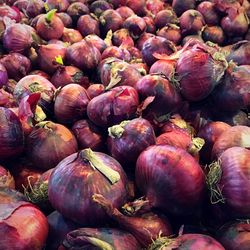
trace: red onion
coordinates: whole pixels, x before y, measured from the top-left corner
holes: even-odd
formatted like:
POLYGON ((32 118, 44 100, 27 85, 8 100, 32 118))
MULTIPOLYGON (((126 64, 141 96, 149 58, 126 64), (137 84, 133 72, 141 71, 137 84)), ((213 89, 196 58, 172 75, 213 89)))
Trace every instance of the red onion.
POLYGON ((95 69, 99 62, 101 58, 101 55, 99 51, 93 44, 89 43, 84 40, 81 41, 73 44, 68 47, 67 46, 66 56, 66 60, 70 63, 79 68, 85 70, 90 70, 95 69))
POLYGON ((133 87, 127 86, 119 86, 121 87, 116 87, 109 91, 99 95, 99 96, 93 98, 89 103, 87 107, 87 112, 89 119, 97 125, 103 127, 107 127, 119 123, 124 120, 133 118, 139 104, 139 99, 137 91, 133 87))
POLYGON ((222 133, 230 127, 231 126, 226 123, 217 121, 213 122, 210 122, 208 123, 199 130, 198 135, 200 137, 204 139, 205 141, 205 143, 200 152, 201 159, 205 162, 209 163, 211 159, 211 154, 212 148, 215 142, 222 133))
POLYGON ((65 59, 67 49, 63 46, 65 45, 57 44, 55 44, 51 43, 53 44, 44 45, 40 46, 37 52, 38 56, 38 63, 40 67, 40 69, 44 71, 49 74, 51 74, 55 72, 58 67, 57 60, 59 57, 63 60, 65 59))
POLYGON ((28 74, 31 68, 31 63, 29 59, 23 55, 19 53, 10 53, 4 56, 0 59, 0 63, 6 68, 8 75, 9 78, 13 78, 18 81, 20 79, 28 74))
POLYGON ((144 16, 143 18, 146 24, 146 30, 144 31, 154 34, 156 32, 156 28, 155 26, 154 19, 152 17, 148 16, 144 16))
POLYGON ((2 87, 7 84, 8 80, 8 74, 6 69, 2 63, 0 63, 0 87, 2 87))
POLYGON ((21 20, 21 15, 19 9, 15 7, 11 7, 5 4, 4 4, 0 6, 0 15, 1 17, 5 17, 5 16, 10 18, 11 19, 15 20, 16 22, 20 22, 21 20))
POLYGON ((14 92, 14 96, 19 102, 25 96, 35 92, 37 92, 41 93, 41 100, 38 102, 45 111, 50 111, 54 96, 55 88, 53 84, 45 78, 41 76, 37 75, 29 75, 24 77, 19 81, 15 87, 14 92))
POLYGON ((206 23, 206 24, 211 25, 218 25, 220 21, 220 17, 218 12, 216 11, 215 4, 213 2, 207 1, 203 1, 198 5, 197 10, 202 14, 204 19, 206 23))
POLYGON ((24 146, 24 135, 21 124, 18 118, 12 111, 7 108, 0 107, 0 125, 1 123, 0 132, 0 158, 1 160, 10 158, 11 157, 15 157, 21 154, 23 150, 24 146))
POLYGON ((76 67, 72 66, 63 66, 63 65, 59 67, 58 68, 51 78, 51 82, 56 88, 63 87, 71 83, 79 84, 80 85, 85 88, 87 88, 89 85, 89 81, 88 77, 84 75, 84 74, 81 70, 76 67))
POLYGON ((101 54, 107 47, 107 45, 104 40, 97 36, 98 35, 91 34, 93 35, 89 35, 84 38, 85 41, 89 44, 91 44, 99 50, 101 54))
POLYGON ((99 229, 91 228, 81 228, 79 229, 68 233, 63 243, 63 249, 67 250, 68 249, 72 249, 76 247, 92 249, 97 248, 103 248, 104 246, 108 249, 127 250, 127 249, 132 250, 137 250, 141 247, 132 234, 127 233, 127 232, 116 229, 104 228, 97 228, 99 229))
POLYGON ((84 87, 83 87, 78 84, 73 84, 73 83, 65 86, 60 90, 57 93, 55 99, 54 109, 55 117, 60 123, 65 124, 70 124, 80 119, 86 115, 87 106, 89 102, 90 98, 88 96, 87 92, 84 87))
POLYGON ((41 0, 33 0, 29 1, 26 8, 25 9, 26 14, 31 18, 43 13, 44 7, 44 2, 41 0))
POLYGON ((42 249, 45 245, 46 240, 48 233, 48 223, 46 218, 44 214, 36 207, 30 203, 25 201, 24 197, 19 193, 13 190, 7 189, 0 189, 0 201, 1 199, 0 208, 1 212, 0 217, 0 227, 1 235, 5 235, 0 240, 0 249, 42 249))
POLYGON ((181 15, 180 20, 180 27, 182 31, 182 34, 186 35, 191 34, 197 34, 202 28, 205 24, 204 18, 200 12, 195 10, 187 10, 181 15))
POLYGON ((193 213, 195 209, 202 201, 205 184, 205 178, 201 168, 197 161, 188 153, 185 150, 165 145, 156 145, 149 147, 141 153, 137 160, 136 167, 136 182, 139 189, 147 198, 152 207, 160 208, 169 213, 180 215, 193 213), (166 187, 168 187, 168 192, 166 192, 166 187))
POLYGON ((100 23, 100 27, 101 31, 104 35, 110 30, 114 31, 113 32, 121 28, 123 21, 122 17, 119 14, 119 13, 112 9, 107 9, 109 10, 105 10, 101 15, 99 19, 100 23))
MULTIPOLYGON (((250 184, 250 170, 249 172, 250 166, 249 162, 250 156, 250 150, 240 147, 236 147, 232 146, 224 151, 220 156, 219 161, 212 164, 210 166, 209 172, 207 176, 207 184, 210 191, 210 199, 212 203, 217 203, 221 202, 224 203, 228 213, 232 216, 238 218, 243 216, 248 217, 250 213, 250 196, 249 192, 250 184)), ((219 138, 231 129, 229 127, 219 138)))
POLYGON ((17 23, 18 24, 14 23, 7 27, 3 35, 3 46, 10 52, 23 52, 29 48, 30 48, 32 41, 31 33, 27 29, 25 25, 17 23))
POLYGON ((207 97, 211 93, 214 88, 219 82, 223 76, 226 68, 227 67, 227 63, 223 55, 217 52, 212 51, 207 47, 201 44, 201 46, 196 46, 181 53, 176 66, 176 73, 178 76, 181 90, 181 94, 189 101, 199 101, 207 97))
POLYGON ((163 75, 168 79, 172 79, 174 77, 175 71, 175 63, 171 61, 163 60, 157 60, 150 68, 149 73, 152 74, 156 74, 163 75))
POLYGON ((4 167, 0 165, 0 188, 6 188, 15 189, 15 181, 13 177, 8 170, 4 168, 4 167))
POLYGON ((121 163, 123 167, 133 168, 140 153, 149 146, 155 144, 155 136, 153 128, 150 123, 146 120, 142 118, 138 118, 128 121, 122 121, 119 125, 115 125, 109 128, 109 136, 107 142, 109 151, 112 157, 113 157, 121 163))
POLYGON ((99 76, 104 86, 106 86, 106 89, 109 89, 115 86, 124 85, 135 86, 136 82, 142 77, 138 69, 127 63, 118 59, 114 58, 107 58, 103 60, 102 60, 98 67, 99 76))
POLYGON ((127 29, 121 28, 123 29, 120 29, 116 31, 112 34, 112 41, 113 45, 118 46, 123 45, 121 44, 126 44, 126 46, 134 46, 134 42, 127 29))
POLYGON ((234 126, 225 130, 218 138, 215 142, 212 149, 212 155, 213 159, 218 158, 219 158, 224 151, 232 147, 243 147, 249 149, 250 149, 250 142, 249 138, 250 134, 250 127, 237 125, 239 126, 234 126))
POLYGON ((129 17, 124 21, 123 26, 124 28, 128 29, 128 30, 130 34, 133 39, 137 39, 145 32, 146 28, 146 24, 143 18, 140 17, 136 15, 133 15, 129 17))
POLYGON ((105 92, 105 86, 102 84, 95 83, 97 84, 92 84, 88 87, 87 91, 88 95, 90 98, 91 99, 92 99, 97 96, 105 92))
POLYGON ((154 56, 154 53, 163 54, 167 54, 167 55, 171 54, 176 51, 176 49, 173 43, 170 41, 162 37, 157 36, 147 39, 143 44, 142 51, 143 60, 150 66, 157 60, 154 56))
POLYGON ((244 40, 246 41, 241 41, 233 45, 232 46, 229 52, 229 55, 227 56, 227 60, 230 61, 232 60, 239 65, 249 65, 250 63, 249 56, 250 58, 250 41, 248 41, 244 40))
POLYGON ((235 250, 239 249, 246 250, 249 248, 250 226, 250 225, 248 221, 236 221, 232 223, 228 223, 228 224, 223 226, 218 233, 218 236, 219 240, 222 244, 227 250, 235 250))
POLYGON ((64 27, 64 25, 60 18, 55 14, 56 10, 54 9, 43 15, 38 19, 36 26, 37 33, 45 40, 58 39, 62 36, 64 27))
POLYGON ((46 0, 46 3, 48 7, 50 10, 53 9, 57 9, 58 12, 65 12, 69 6, 70 5, 68 1, 69 0, 46 0))
POLYGON ((223 246, 220 243, 210 236, 201 234, 192 234, 188 233, 188 234, 179 235, 178 237, 173 239, 166 237, 160 237, 154 242, 151 245, 148 249, 149 250, 171 249, 182 250, 212 250, 225 250, 223 246))
POLYGON ((80 149, 91 148, 92 150, 101 151, 104 147, 105 138, 104 137, 101 130, 90 121, 88 120, 77 120, 72 127, 72 131, 77 139, 78 143, 80 149))
POLYGON ((146 13, 147 12, 146 7, 146 0, 136 0, 138 1, 131 0, 127 0, 126 6, 127 6, 134 11, 135 14, 140 16, 144 16, 146 13))
POLYGON ((12 94, 4 90, 5 89, 6 89, 5 87, 0 89, 0 106, 3 107, 9 108, 13 108, 18 106, 16 101, 12 94))
POLYGON ((165 38, 169 40, 175 44, 177 44, 176 45, 180 43, 182 37, 181 36, 181 32, 180 27, 176 26, 178 25, 171 24, 164 27, 157 31, 157 36, 160 36, 165 38))
POLYGON ((129 17, 135 14, 133 10, 127 6, 122 6, 116 9, 116 10, 125 21, 128 17, 129 17))
POLYGON ((110 3, 115 9, 121 6, 127 5, 126 4, 127 0, 109 0, 110 3))
POLYGON ((126 185, 127 187, 127 177, 120 164, 113 158, 103 153, 98 152, 94 152, 90 149, 85 149, 76 154, 77 153, 71 155, 60 162, 52 173, 49 182, 49 186, 48 193, 50 202, 54 208, 67 218, 69 218, 77 223, 82 223, 86 225, 96 225, 105 222, 105 212, 92 201, 92 195, 98 192, 111 201, 112 205, 119 207, 126 202, 127 196, 126 185))
POLYGON ((155 37, 155 36, 154 34, 145 32, 146 33, 143 33, 141 37, 137 40, 136 47, 140 50, 142 50, 144 42, 145 42, 150 38, 155 37))
POLYGON ((63 31, 62 40, 63 42, 67 42, 71 44, 78 42, 80 42, 83 38, 81 34, 78 30, 66 28, 65 27, 63 31))
POLYGON ((205 42, 208 41, 212 41, 210 42, 217 43, 219 45, 223 45, 223 44, 225 40, 225 36, 222 28, 218 26, 208 26, 204 28, 202 32, 202 37, 205 42))
POLYGON ((172 3, 172 7, 175 12, 178 15, 176 16, 181 16, 184 12, 190 9, 195 9, 196 0, 173 0, 172 3))
POLYGON ((155 16, 156 14, 165 9, 165 6, 164 1, 160 0, 147 0, 146 3, 147 12, 148 10, 149 12, 150 13, 155 16))
POLYGON ((70 5, 67 10, 67 14, 69 14, 74 22, 77 22, 78 18, 82 15, 89 14, 89 10, 88 6, 81 2, 77 2, 79 1, 75 2, 71 4, 70 5))
POLYGON ((86 14, 88 15, 83 15, 78 19, 77 24, 77 28, 81 33, 83 37, 84 37, 90 34, 95 34, 99 36, 100 36, 99 24, 98 19, 96 20, 93 16, 86 14))
POLYGON ((195 42, 199 43, 200 42, 204 42, 201 36, 199 35, 188 35, 190 36, 185 36, 183 40, 182 41, 182 46, 186 45, 187 44, 192 40, 195 42))
POLYGON ((38 75, 43 77, 47 79, 48 80, 50 80, 50 76, 46 73, 44 71, 38 70, 34 70, 30 72, 29 71, 29 75, 38 75))
POLYGON ((73 27, 72 26, 73 21, 72 19, 67 13, 61 12, 62 13, 57 13, 57 15, 62 21, 64 25, 64 27, 69 28, 73 27))
POLYGON ((236 0, 213 0, 214 5, 216 9, 224 14, 229 12, 231 11, 233 12, 240 8, 240 1, 236 0))
POLYGON ((178 22, 177 16, 173 10, 174 9, 164 9, 157 13, 154 19, 155 25, 159 29, 164 27, 165 25, 172 24, 177 24, 178 22))
POLYGON ((67 128, 62 125, 48 121, 38 123, 31 133, 29 135, 27 139, 27 145, 26 152, 31 161, 35 164, 39 162, 38 167, 46 170, 55 167, 61 160, 77 151, 77 142, 73 134, 67 128))
POLYGON ((223 18, 221 22, 221 26, 224 32, 230 37, 241 36, 245 34, 247 32, 249 23, 248 19, 244 10, 240 9, 239 10, 230 12, 227 16, 223 18))
POLYGON ((112 205, 110 201, 109 201, 99 194, 93 194, 93 200, 99 204, 105 211, 109 217, 119 224, 119 226, 133 235, 143 247, 147 247, 155 240, 159 237, 159 235, 165 236, 169 236, 172 232, 169 222, 164 218, 152 213, 146 214, 140 217, 131 217, 123 215, 119 210, 112 205))
POLYGON ((19 9, 20 11, 25 10, 26 10, 27 5, 29 4, 29 0, 15 0, 14 4, 12 5, 15 7, 19 9))
POLYGON ((112 6, 106 1, 102 0, 98 0, 91 3, 90 8, 90 12, 94 14, 98 17, 102 14, 105 10, 112 9, 112 6))
POLYGON ((58 249, 58 248, 65 238, 68 232, 78 229, 80 226, 77 224, 73 222, 68 219, 64 218, 61 214, 56 211, 55 211, 53 212, 47 216, 47 218, 49 226, 49 232, 47 240, 46 245, 49 249, 58 249))
POLYGON ((128 50, 122 46, 118 47, 114 46, 109 46, 103 51, 102 56, 102 60, 107 58, 112 57, 116 58, 126 61, 130 62, 129 61, 131 60, 131 56, 128 50))

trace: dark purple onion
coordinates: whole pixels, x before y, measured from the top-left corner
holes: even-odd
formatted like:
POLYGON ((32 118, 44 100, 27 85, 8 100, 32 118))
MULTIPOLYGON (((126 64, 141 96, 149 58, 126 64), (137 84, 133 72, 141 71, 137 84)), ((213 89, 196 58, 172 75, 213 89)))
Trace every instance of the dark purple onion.
POLYGON ((112 6, 106 1, 102 0, 98 0, 91 3, 91 4, 89 8, 90 8, 90 12, 95 14, 98 18, 105 10, 112 9, 112 6))
POLYGON ((123 26, 125 28, 129 31, 130 34, 133 39, 137 39, 145 32, 146 28, 146 24, 143 18, 136 15, 134 15, 129 17, 124 21, 123 26))
POLYGON ((197 10, 202 14, 204 19, 206 23, 206 24, 211 25, 218 25, 220 21, 220 17, 218 12, 217 11, 215 7, 215 4, 209 1, 203 1, 198 5, 197 10))
POLYGON ((116 9, 116 10, 125 21, 128 17, 129 17, 135 14, 133 10, 127 6, 122 6, 116 9))
POLYGON ((78 142, 79 148, 80 149, 90 148, 95 151, 101 151, 104 147, 105 139, 107 139, 103 136, 103 132, 94 124, 89 120, 77 120, 72 127, 72 131, 74 134, 78 142))
POLYGON ((83 37, 84 37, 90 34, 94 34, 100 36, 99 23, 97 19, 92 16, 87 14, 80 16, 80 17, 77 22, 77 28, 81 33, 83 37))
POLYGON ((223 45, 225 40, 225 36, 223 30, 220 26, 206 26, 202 32, 202 37, 205 42, 210 41, 219 45, 223 45))
POLYGON ((25 10, 25 11, 29 18, 32 18, 38 15, 43 13, 44 11, 44 2, 41 0, 30 0, 32 1, 27 1, 29 2, 25 10))
POLYGON ((165 9, 157 13, 154 19, 155 25, 158 29, 162 28, 166 25, 171 24, 177 24, 178 22, 177 16, 173 10, 174 9, 165 9))
POLYGON ((6 55, 0 59, 0 63, 5 67, 8 73, 8 77, 11 78, 12 78, 18 81, 19 80, 30 72, 31 68, 31 63, 29 59, 23 55, 19 53, 11 53, 7 55, 6 55))
POLYGON ((27 5, 29 4, 29 0, 16 0, 14 4, 12 5, 17 8, 21 11, 26 9, 27 5))
POLYGON ((89 9, 87 5, 83 3, 79 2, 75 2, 71 4, 70 5, 67 10, 67 14, 69 14, 74 22, 77 22, 78 18, 82 15, 89 14, 89 9))
POLYGON ((69 28, 73 27, 72 26, 73 21, 71 17, 66 13, 62 12, 58 13, 57 14, 57 15, 62 21, 64 25, 64 27, 69 28))
POLYGON ((57 93, 55 99, 54 109, 55 117, 60 123, 65 124, 71 124, 76 121, 82 118, 87 115, 86 114, 87 106, 89 102, 89 98, 87 92, 84 87, 83 87, 78 84, 74 84, 72 83, 65 86, 60 90, 57 93))
POLYGON ((55 9, 57 9, 58 12, 65 12, 69 6, 69 4, 68 0, 46 0, 46 4, 47 4, 50 10, 55 9))
POLYGON ((178 15, 176 16, 181 16, 184 12, 190 9, 195 9, 196 0, 173 0, 172 3, 172 7, 175 12, 178 15))
POLYGON ((1 88, 7 84, 8 80, 8 74, 6 69, 2 63, 0 63, 0 88, 1 88))

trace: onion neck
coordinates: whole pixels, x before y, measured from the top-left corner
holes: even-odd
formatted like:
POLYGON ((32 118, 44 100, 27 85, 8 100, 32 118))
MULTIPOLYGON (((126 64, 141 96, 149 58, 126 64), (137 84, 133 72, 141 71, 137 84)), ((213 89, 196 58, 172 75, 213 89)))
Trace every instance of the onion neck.
POLYGON ((194 155, 199 154, 197 153, 201 150, 205 143, 205 140, 202 138, 196 137, 192 139, 192 141, 191 145, 189 149, 189 153, 193 154, 194 155))
POLYGON ((57 9, 53 9, 51 10, 47 13, 45 18, 47 23, 51 23, 52 19, 57 11, 57 9))
POLYGON ((97 238, 88 236, 82 236, 81 238, 92 245, 98 247, 98 249, 105 250, 114 250, 113 246, 106 242, 97 238))
POLYGON ((222 191, 219 186, 219 181, 221 180, 222 172, 221 166, 219 161, 215 162, 214 162, 208 166, 209 170, 207 175, 206 178, 206 183, 210 192, 210 198, 211 204, 216 204, 222 202, 220 203, 225 203, 225 199, 222 194, 222 191))
POLYGON ((115 125, 113 126, 108 128, 109 136, 113 138, 121 138, 125 130, 124 127, 131 121, 122 121, 119 125, 115 125))
POLYGON ((178 239, 172 239, 167 237, 163 237, 159 236, 159 238, 158 238, 152 242, 152 243, 148 248, 148 250, 158 250, 165 249, 167 250, 178 249, 181 243, 178 239))
POLYGON ((80 152, 79 156, 80 154, 81 159, 86 160, 90 163, 91 167, 95 170, 97 170, 101 173, 110 181, 112 185, 116 183, 120 180, 120 174, 116 171, 112 169, 107 165, 89 148, 81 151, 80 152))
POLYGON ((130 216, 141 215, 146 213, 151 212, 152 206, 150 202, 147 198, 143 197, 140 198, 132 202, 126 203, 122 208, 123 213, 130 216))

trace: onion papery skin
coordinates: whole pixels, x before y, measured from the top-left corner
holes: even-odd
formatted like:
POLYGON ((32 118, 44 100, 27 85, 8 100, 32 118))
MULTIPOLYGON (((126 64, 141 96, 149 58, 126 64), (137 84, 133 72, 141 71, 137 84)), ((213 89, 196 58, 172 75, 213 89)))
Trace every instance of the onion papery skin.
POLYGON ((87 105, 88 105, 90 99, 88 96, 86 89, 78 84, 72 84, 74 83, 70 84, 69 84, 61 89, 57 94, 55 100, 54 108, 55 116, 58 121, 63 124, 71 124, 76 121, 86 116, 87 105))
POLYGON ((1 136, 0 141, 0 160, 7 159, 11 157, 15 157, 21 154, 24 148, 24 134, 21 123, 17 116, 10 109, 6 108, 0 107, 0 125, 1 123, 0 132, 1 136))
POLYGON ((67 157, 60 162, 52 173, 49 182, 48 196, 52 206, 64 216, 77 223, 85 225, 99 225, 106 222, 106 217, 105 212, 92 201, 92 195, 96 193, 102 194, 106 198, 110 200, 115 207, 119 207, 125 203, 127 198, 127 178, 125 173, 120 164, 113 158, 103 153, 98 152, 94 152, 95 157, 98 157, 99 160, 107 166, 119 173, 120 179, 112 185, 108 179, 100 172, 96 169, 94 170, 84 156, 81 155, 82 150, 79 154, 75 153, 67 157))
POLYGON ((26 152, 31 161, 35 164, 38 163, 37 167, 42 169, 47 170, 54 167, 62 160, 66 157, 76 152, 78 148, 76 139, 69 129, 60 124, 49 122, 43 122, 33 129, 33 130, 29 135, 27 139, 27 145, 26 152))
POLYGON ((136 182, 139 189, 148 199, 152 207, 160 208, 169 213, 177 215, 190 214, 194 212, 193 208, 197 208, 201 203, 203 198, 205 185, 205 178, 201 168, 197 161, 188 153, 185 150, 166 145, 157 145, 149 147, 141 153, 137 160, 136 167, 136 182), (168 191, 166 193, 166 186, 168 191))
POLYGON ((100 240, 108 245, 110 249, 123 250, 128 250, 126 249, 135 250, 140 250, 141 248, 139 244, 136 240, 132 234, 117 229, 109 228, 82 228, 68 233, 63 243, 64 249, 73 249, 74 246, 79 247, 79 246, 85 248, 86 246, 89 250, 93 250, 100 247, 102 248, 103 244, 101 244, 100 240), (94 239, 94 243, 90 242, 94 239), (99 244, 95 242, 95 241, 99 241, 99 244))
POLYGON ((101 59, 103 60, 107 58, 112 57, 116 58, 129 62, 131 60, 131 56, 128 50, 125 48, 118 47, 114 46, 109 46, 111 47, 108 47, 103 51, 101 59))
POLYGON ((44 247, 48 233, 48 223, 46 218, 44 214, 36 207, 30 203, 25 201, 24 197, 21 196, 21 194, 13 190, 1 188, 0 191, 0 198, 1 202, 0 207, 1 212, 0 219, 0 227, 1 235, 5 235, 0 240, 0 249, 13 250, 40 249, 44 247))
POLYGON ((68 28, 64 28, 63 32, 62 39, 63 42, 72 44, 78 42, 80 42, 83 38, 81 34, 78 30, 68 28))
POLYGON ((90 120, 97 125, 101 127, 108 127, 119 123, 124 120, 130 119, 134 117, 139 103, 139 97, 137 91, 133 87, 127 86, 119 86, 121 87, 116 87, 109 91, 99 95, 99 96, 93 98, 89 103, 87 107, 87 114, 90 120))
POLYGON ((228 213, 233 217, 239 218, 242 217, 250 217, 250 195, 249 191, 250 185, 250 160, 250 150, 240 147, 231 147, 222 153, 219 159, 219 163, 222 173, 219 179, 217 184, 221 191, 222 197, 224 199, 225 205, 228 210, 228 213))
POLYGON ((0 165, 0 188, 6 188, 15 189, 15 181, 13 177, 8 170, 4 168, 4 167, 0 165))
POLYGON ((232 147, 236 147, 236 146, 245 148, 250 149, 250 139, 249 141, 250 135, 250 127, 238 125, 239 126, 234 126, 225 130, 218 138, 215 142, 212 149, 212 159, 218 159, 223 152, 227 149, 232 147))
POLYGON ((240 250, 238 249, 244 250, 248 250, 250 242, 249 243, 250 231, 250 224, 246 221, 241 221, 243 222, 237 221, 239 222, 229 223, 221 228, 218 233, 218 239, 227 250, 240 250))
POLYGON ((19 53, 10 53, 6 55, 5 55, 0 59, 0 63, 3 64, 6 69, 8 73, 8 77, 11 78, 16 79, 14 80, 18 81, 29 73, 31 69, 31 63, 29 59, 25 56, 19 53))
POLYGON ((107 141, 109 151, 112 157, 113 157, 121 163, 123 167, 127 166, 128 167, 133 168, 140 153, 149 146, 155 144, 155 137, 154 130, 150 123, 146 119, 140 118, 135 118, 137 119, 130 120, 127 124, 123 126, 123 124, 118 125, 121 131, 124 131, 119 133, 115 126, 110 128, 110 134, 107 141))
POLYGON ((186 51, 181 54, 177 62, 176 67, 176 73, 178 77, 180 83, 181 93, 188 101, 200 101, 204 99, 211 93, 214 88, 220 81, 223 76, 227 66, 226 62, 213 59, 212 55, 202 49, 197 49, 193 48, 186 51))
POLYGON ((213 146, 215 142, 221 134, 222 133, 226 130, 231 127, 230 125, 224 122, 216 121, 212 121, 203 126, 199 131, 197 135, 205 140, 205 143, 200 152, 201 159, 205 162, 208 163, 211 161, 211 154, 213 146))
POLYGON ((79 148, 80 149, 91 148, 91 149, 96 151, 100 151, 104 148, 105 140, 106 139, 101 130, 89 120, 77 120, 72 127, 72 131, 74 134, 78 142, 79 148))

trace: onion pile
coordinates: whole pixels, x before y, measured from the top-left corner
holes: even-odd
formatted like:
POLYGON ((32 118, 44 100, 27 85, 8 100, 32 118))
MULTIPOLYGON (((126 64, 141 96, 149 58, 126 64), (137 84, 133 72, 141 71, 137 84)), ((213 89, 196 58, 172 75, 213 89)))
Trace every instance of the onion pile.
POLYGON ((21 250, 112 249, 122 250, 193 249, 198 250, 249 249, 250 185, 250 30, 250 4, 248 0, 73 0, 0 0, 0 230, 4 236, 0 238, 0 249, 21 250))

